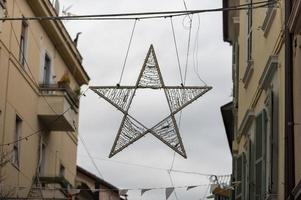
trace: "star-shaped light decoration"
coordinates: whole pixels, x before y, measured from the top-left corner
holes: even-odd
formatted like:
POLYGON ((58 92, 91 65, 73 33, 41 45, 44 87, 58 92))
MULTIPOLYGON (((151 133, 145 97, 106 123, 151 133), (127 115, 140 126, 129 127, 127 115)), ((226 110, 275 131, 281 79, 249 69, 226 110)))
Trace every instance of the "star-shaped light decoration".
POLYGON ((153 46, 151 45, 148 52, 139 76, 135 86, 91 86, 90 89, 92 90, 115 107, 124 114, 119 130, 112 148, 109 157, 113 156, 148 133, 150 133, 156 137, 176 152, 185 158, 187 158, 175 117, 178 112, 210 90, 213 87, 205 86, 165 86, 157 60, 153 46), (169 116, 168 116, 151 128, 147 127, 133 117, 128 112, 137 89, 163 89, 169 106, 170 112, 169 116))

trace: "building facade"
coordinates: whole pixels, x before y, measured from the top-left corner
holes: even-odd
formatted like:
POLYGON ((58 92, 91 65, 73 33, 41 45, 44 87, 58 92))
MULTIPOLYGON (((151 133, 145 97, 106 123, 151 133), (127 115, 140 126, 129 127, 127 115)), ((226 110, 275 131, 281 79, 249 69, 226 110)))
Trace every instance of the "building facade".
POLYGON ((76 199, 81 200, 119 200, 124 199, 119 196, 119 189, 113 185, 107 182, 81 167, 77 166, 76 186, 79 190, 80 192, 74 196, 76 196, 75 200, 76 199))
POLYGON ((223 116, 226 123, 227 136, 233 134, 232 143, 233 167, 233 181, 235 188, 232 199, 241 200, 286 199, 286 181, 287 175, 284 169, 286 168, 286 143, 285 139, 287 131, 287 110, 286 69, 287 65, 286 60, 286 43, 285 39, 286 31, 286 3, 284 0, 276 1, 266 1, 267 5, 262 8, 257 8, 261 1, 255 0, 224 0, 222 6, 226 8, 239 5, 248 4, 247 8, 243 10, 228 11, 224 11, 223 16, 223 27, 224 41, 229 42, 233 50, 232 68, 233 72, 233 102, 227 106, 232 106, 232 120, 226 120, 227 116, 223 116))
POLYGON ((291 50, 289 55, 291 70, 291 79, 292 97, 291 102, 293 114, 292 119, 291 127, 293 132, 291 139, 292 139, 292 148, 290 149, 292 156, 291 167, 288 169, 293 172, 292 177, 289 181, 291 182, 290 186, 287 190, 292 194, 290 199, 301 199, 301 157, 299 154, 301 151, 301 112, 300 107, 301 103, 301 86, 300 82, 301 78, 301 71, 300 67, 301 63, 301 0, 295 0, 290 2, 290 3, 287 7, 289 13, 287 15, 288 20, 287 27, 288 25, 289 42, 291 50))
POLYGON ((57 20, 22 20, 22 17, 49 16, 47 17, 57 16, 57 12, 49 0, 0 0, 0 16, 18 18, 20 20, 10 21, 0 21, 0 152, 2 156, 2 164, 4 159, 8 161, 0 167, 1 193, 10 193, 10 197, 19 199, 37 197, 66 199, 68 195, 67 188, 75 187, 76 170, 77 142, 79 107, 80 87, 88 83, 89 78, 82 65, 82 58, 61 21, 57 20))

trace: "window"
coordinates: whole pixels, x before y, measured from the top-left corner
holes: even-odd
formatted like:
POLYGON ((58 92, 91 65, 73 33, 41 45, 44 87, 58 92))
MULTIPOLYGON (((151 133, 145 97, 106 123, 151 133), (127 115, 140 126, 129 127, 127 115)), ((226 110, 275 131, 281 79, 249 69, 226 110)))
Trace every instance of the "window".
POLYGON ((45 175, 46 159, 46 144, 42 143, 40 147, 40 157, 39 170, 40 176, 44 176, 45 175))
POLYGON ((269 91, 268 100, 267 98, 266 105, 268 110, 269 122, 268 129, 269 127, 269 138, 268 145, 269 143, 268 150, 269 158, 268 175, 269 179, 268 184, 268 188, 269 194, 277 194, 278 171, 278 110, 277 95, 274 94, 273 91, 269 91))
POLYGON ((252 29, 253 21, 252 16, 253 18, 253 12, 252 8, 253 4, 253 0, 248 0, 247 2, 250 4, 248 9, 247 10, 247 62, 253 61, 252 60, 252 29))
POLYGON ((238 106, 238 95, 239 71, 239 46, 238 42, 236 42, 233 44, 232 55, 233 55, 232 60, 232 70, 233 77, 232 77, 234 85, 233 90, 234 104, 234 108, 237 108, 238 106))
POLYGON ((13 148, 13 152, 12 163, 17 167, 19 167, 20 161, 20 141, 17 140, 19 140, 21 136, 22 122, 21 118, 18 116, 16 116, 15 123, 15 128, 14 132, 15 138, 14 138, 16 142, 14 143, 13 148))
POLYGON ((61 163, 60 167, 59 174, 60 177, 64 177, 65 175, 65 168, 61 163))
POLYGON ((265 111, 262 111, 256 118, 256 122, 255 143, 255 167, 254 165, 255 171, 255 199, 258 200, 263 200, 265 196, 266 192, 266 149, 267 129, 267 116, 265 111))
POLYGON ((249 183, 248 188, 248 199, 253 200, 251 199, 255 199, 255 184, 254 167, 254 162, 255 156, 254 151, 255 147, 254 146, 254 141, 253 143, 250 139, 248 146, 248 163, 249 167, 248 182, 249 183))
POLYGON ((239 183, 236 188, 235 193, 235 199, 238 200, 242 200, 243 190, 242 192, 243 185, 244 185, 242 181, 243 181, 243 156, 241 155, 237 158, 236 159, 236 168, 235 166, 236 170, 235 169, 236 173, 236 179, 235 181, 239 183))
POLYGON ((24 66, 25 66, 26 62, 26 57, 27 43, 27 39, 28 25, 26 21, 24 20, 22 21, 21 34, 20 43, 19 56, 19 60, 21 65, 24 66))
POLYGON ((51 60, 50 56, 46 53, 45 54, 44 62, 43 77, 43 84, 45 85, 49 85, 51 82, 51 60))

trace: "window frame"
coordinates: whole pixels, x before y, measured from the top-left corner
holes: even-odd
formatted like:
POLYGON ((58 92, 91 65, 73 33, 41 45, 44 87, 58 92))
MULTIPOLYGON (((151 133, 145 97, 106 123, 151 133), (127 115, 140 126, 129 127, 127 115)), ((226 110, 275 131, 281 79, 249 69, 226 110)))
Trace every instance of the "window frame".
POLYGON ((51 84, 52 74, 52 59, 50 55, 49 55, 46 51, 44 55, 43 68, 43 72, 42 83, 43 85, 47 85, 51 84), (46 69, 47 67, 47 71, 46 69))
POLYGON ((20 148, 21 144, 20 140, 22 133, 22 123, 23 121, 19 115, 16 115, 15 120, 14 135, 14 139, 15 141, 13 145, 13 150, 12 163, 18 170, 20 166, 20 148))
POLYGON ((243 179, 243 155, 241 154, 235 158, 235 180, 236 182, 240 182, 235 189, 235 200, 241 200, 243 197, 243 184, 244 186, 243 179))
POLYGON ((253 4, 253 0, 247 0, 247 1, 250 5, 249 4, 248 8, 246 12, 247 18, 247 50, 247 62, 249 66, 249 62, 252 62, 253 59, 252 56, 253 47, 252 49, 253 39, 253 10, 252 8, 253 4))
POLYGON ((65 177, 66 168, 65 167, 62 163, 60 163, 59 174, 58 173, 59 177, 65 177))
POLYGON ((20 41, 19 44, 19 61, 21 65, 21 66, 25 67, 27 60, 26 62, 27 51, 28 35, 28 26, 29 26, 27 21, 26 20, 22 20, 21 25, 20 41))
POLYGON ((254 166, 255 188, 254 187, 255 195, 255 199, 261 200, 265 198, 266 194, 267 172, 266 168, 267 162, 266 158, 267 144, 267 137, 268 133, 267 131, 268 125, 267 111, 264 109, 256 116, 256 122, 255 137, 254 141, 255 145, 254 166), (258 143, 260 143, 260 150, 261 152, 258 151, 259 145, 258 143), (258 176, 257 172, 261 174, 258 176), (257 137, 262 137, 260 138, 257 137))
POLYGON ((46 158, 47 152, 47 145, 42 139, 40 146, 40 156, 39 171, 39 175, 41 176, 45 175, 46 167, 46 162, 47 156, 46 158))

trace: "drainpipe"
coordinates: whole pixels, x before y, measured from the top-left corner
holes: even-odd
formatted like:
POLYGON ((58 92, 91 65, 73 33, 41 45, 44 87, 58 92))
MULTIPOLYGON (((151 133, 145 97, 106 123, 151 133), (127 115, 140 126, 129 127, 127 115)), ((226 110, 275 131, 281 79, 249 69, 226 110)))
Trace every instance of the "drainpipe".
POLYGON ((295 185, 295 168, 294 163, 295 165, 294 156, 294 135, 293 102, 293 74, 292 51, 292 36, 287 25, 291 10, 291 0, 285 0, 285 199, 293 199, 292 193, 291 193, 295 185))

